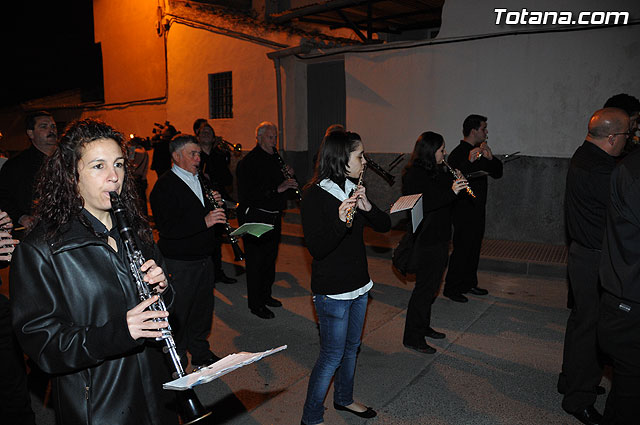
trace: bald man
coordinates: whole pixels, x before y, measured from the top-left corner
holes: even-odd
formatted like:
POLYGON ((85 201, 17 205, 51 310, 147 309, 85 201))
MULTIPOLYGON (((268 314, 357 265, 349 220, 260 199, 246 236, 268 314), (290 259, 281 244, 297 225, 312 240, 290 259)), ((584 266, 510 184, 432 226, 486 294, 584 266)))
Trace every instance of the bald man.
POLYGON ((606 211, 609 201, 610 176, 624 147, 629 130, 629 117, 623 110, 616 108, 603 108, 593 114, 588 125, 588 132, 584 142, 576 151, 571 159, 566 181, 565 204, 565 214, 567 230, 570 241, 568 263, 569 279, 574 302, 566 327, 562 371, 559 378, 558 389, 563 395, 562 408, 585 424, 599 424, 603 416, 593 407, 602 375, 602 367, 599 361, 596 334, 599 299, 599 285, 598 270, 606 220, 606 211))

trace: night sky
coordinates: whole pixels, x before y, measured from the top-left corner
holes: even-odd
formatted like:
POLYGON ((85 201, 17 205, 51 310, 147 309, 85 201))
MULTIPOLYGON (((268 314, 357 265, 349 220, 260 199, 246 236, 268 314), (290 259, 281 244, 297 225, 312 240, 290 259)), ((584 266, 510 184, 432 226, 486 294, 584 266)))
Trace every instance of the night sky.
POLYGON ((3 13, 3 23, 0 27, 0 62, 3 68, 0 91, 0 106, 10 106, 23 101, 50 95, 73 88, 82 88, 88 91, 95 88, 98 77, 98 52, 93 42, 92 0, 69 0, 58 2, 12 2, 13 13, 3 13))

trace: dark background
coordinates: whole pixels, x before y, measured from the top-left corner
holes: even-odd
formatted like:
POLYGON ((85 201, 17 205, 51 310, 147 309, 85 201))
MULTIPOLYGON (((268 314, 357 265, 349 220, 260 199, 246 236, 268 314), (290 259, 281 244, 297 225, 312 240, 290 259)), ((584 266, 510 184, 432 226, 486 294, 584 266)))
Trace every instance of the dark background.
POLYGON ((12 3, 13 12, 3 13, 3 22, 0 26, 0 62, 3 68, 0 86, 0 107, 11 106, 21 102, 55 94, 66 90, 80 88, 83 93, 83 101, 102 99, 102 79, 100 45, 94 45, 92 0, 70 0, 61 2, 37 2, 33 1, 17 2, 12 3))

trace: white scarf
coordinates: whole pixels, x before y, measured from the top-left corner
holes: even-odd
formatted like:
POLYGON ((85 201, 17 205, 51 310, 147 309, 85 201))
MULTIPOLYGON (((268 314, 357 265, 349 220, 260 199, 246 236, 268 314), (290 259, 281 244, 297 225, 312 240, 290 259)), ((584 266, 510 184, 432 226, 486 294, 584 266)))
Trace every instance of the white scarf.
POLYGON ((345 178, 345 190, 343 191, 335 182, 330 179, 324 179, 317 185, 335 197, 342 202, 343 201, 349 198, 351 191, 356 189, 357 185, 350 180, 345 178))

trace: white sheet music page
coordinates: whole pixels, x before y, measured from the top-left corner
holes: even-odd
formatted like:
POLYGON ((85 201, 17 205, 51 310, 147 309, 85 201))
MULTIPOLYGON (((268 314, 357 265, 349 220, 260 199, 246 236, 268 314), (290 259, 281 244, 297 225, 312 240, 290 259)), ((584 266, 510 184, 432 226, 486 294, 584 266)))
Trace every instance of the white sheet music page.
POLYGON ((409 195, 398 198, 391 207, 390 212, 391 214, 413 208, 423 195, 419 193, 417 194, 409 195))
POLYGON ((186 390, 195 386, 210 382, 232 371, 244 366, 255 362, 265 357, 286 349, 288 345, 284 345, 279 347, 262 352, 254 353, 244 352, 232 354, 210 365, 170 382, 164 383, 163 388, 169 390, 177 390, 179 391, 186 390))

